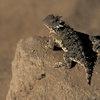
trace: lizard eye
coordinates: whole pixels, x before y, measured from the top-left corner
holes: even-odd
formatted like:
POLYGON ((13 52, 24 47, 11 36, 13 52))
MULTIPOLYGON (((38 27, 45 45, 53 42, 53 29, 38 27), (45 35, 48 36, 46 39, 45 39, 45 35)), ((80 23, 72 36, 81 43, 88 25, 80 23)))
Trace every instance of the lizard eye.
POLYGON ((52 24, 55 23, 55 20, 50 20, 51 25, 52 24))
POLYGON ((62 28, 64 26, 59 24, 60 25, 56 26, 56 28, 62 28))

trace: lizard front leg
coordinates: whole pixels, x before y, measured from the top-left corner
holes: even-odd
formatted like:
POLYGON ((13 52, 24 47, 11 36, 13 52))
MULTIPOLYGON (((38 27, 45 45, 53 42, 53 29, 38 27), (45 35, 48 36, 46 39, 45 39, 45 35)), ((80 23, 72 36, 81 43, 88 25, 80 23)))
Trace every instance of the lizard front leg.
POLYGON ((54 50, 55 44, 55 43, 52 37, 49 37, 49 40, 47 45, 48 47, 49 48, 53 50, 54 50))
POLYGON ((47 45, 49 45, 47 47, 53 50, 61 50, 61 49, 58 43, 55 42, 55 39, 54 34, 50 33, 49 34, 49 40, 47 45))

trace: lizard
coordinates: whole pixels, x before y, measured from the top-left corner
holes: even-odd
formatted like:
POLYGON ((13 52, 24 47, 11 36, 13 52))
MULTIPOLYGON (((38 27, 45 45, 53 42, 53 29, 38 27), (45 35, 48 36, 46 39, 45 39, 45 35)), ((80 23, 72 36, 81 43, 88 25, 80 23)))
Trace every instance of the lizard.
POLYGON ((52 14, 48 15, 43 21, 44 25, 48 28, 50 32, 49 31, 49 36, 48 47, 52 49, 53 51, 55 47, 58 46, 64 51, 63 58, 65 63, 60 62, 56 64, 56 67, 60 67, 65 66, 65 68, 72 68, 73 66, 73 62, 77 63, 84 67, 86 74, 87 82, 90 86, 91 82, 91 79, 93 71, 93 70, 97 56, 98 55, 100 55, 100 36, 91 36, 87 34, 80 32, 77 31, 72 28, 67 24, 66 25, 65 21, 61 20, 61 16, 55 16, 52 14))

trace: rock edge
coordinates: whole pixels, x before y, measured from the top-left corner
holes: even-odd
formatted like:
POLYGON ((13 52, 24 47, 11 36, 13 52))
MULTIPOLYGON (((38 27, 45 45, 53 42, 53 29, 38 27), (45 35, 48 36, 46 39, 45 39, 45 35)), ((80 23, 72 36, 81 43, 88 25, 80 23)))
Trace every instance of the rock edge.
POLYGON ((6 100, 99 100, 100 96, 100 73, 99 75, 100 71, 99 65, 96 65, 93 75, 92 80, 92 85, 90 86, 87 85, 84 68, 77 64, 74 68, 70 69, 58 68, 54 68, 54 64, 59 61, 63 61, 62 57, 63 51, 53 51, 47 48, 46 46, 47 40, 48 42, 48 37, 31 37, 29 38, 20 40, 17 45, 16 54, 15 52, 15 57, 12 63, 12 78, 6 100))

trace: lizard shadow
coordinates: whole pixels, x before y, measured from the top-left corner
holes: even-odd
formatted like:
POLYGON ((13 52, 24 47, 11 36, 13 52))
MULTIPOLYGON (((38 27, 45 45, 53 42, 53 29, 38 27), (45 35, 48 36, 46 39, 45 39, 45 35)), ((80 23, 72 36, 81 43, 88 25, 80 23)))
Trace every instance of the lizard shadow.
MULTIPOLYGON (((87 61, 92 63, 89 64, 91 65, 87 67, 90 69, 91 69, 91 75, 92 75, 95 65, 95 63, 97 59, 97 54, 94 50, 93 52, 93 45, 91 41, 90 40, 89 35, 79 32, 77 32, 79 37, 80 37, 80 39, 82 42, 83 48, 84 46, 84 51, 86 55, 87 58, 88 56, 87 61)), ((91 78, 89 83, 90 85, 91 83, 91 78)))
POLYGON ((54 51, 62 51, 62 48, 58 46, 54 46, 54 51))

